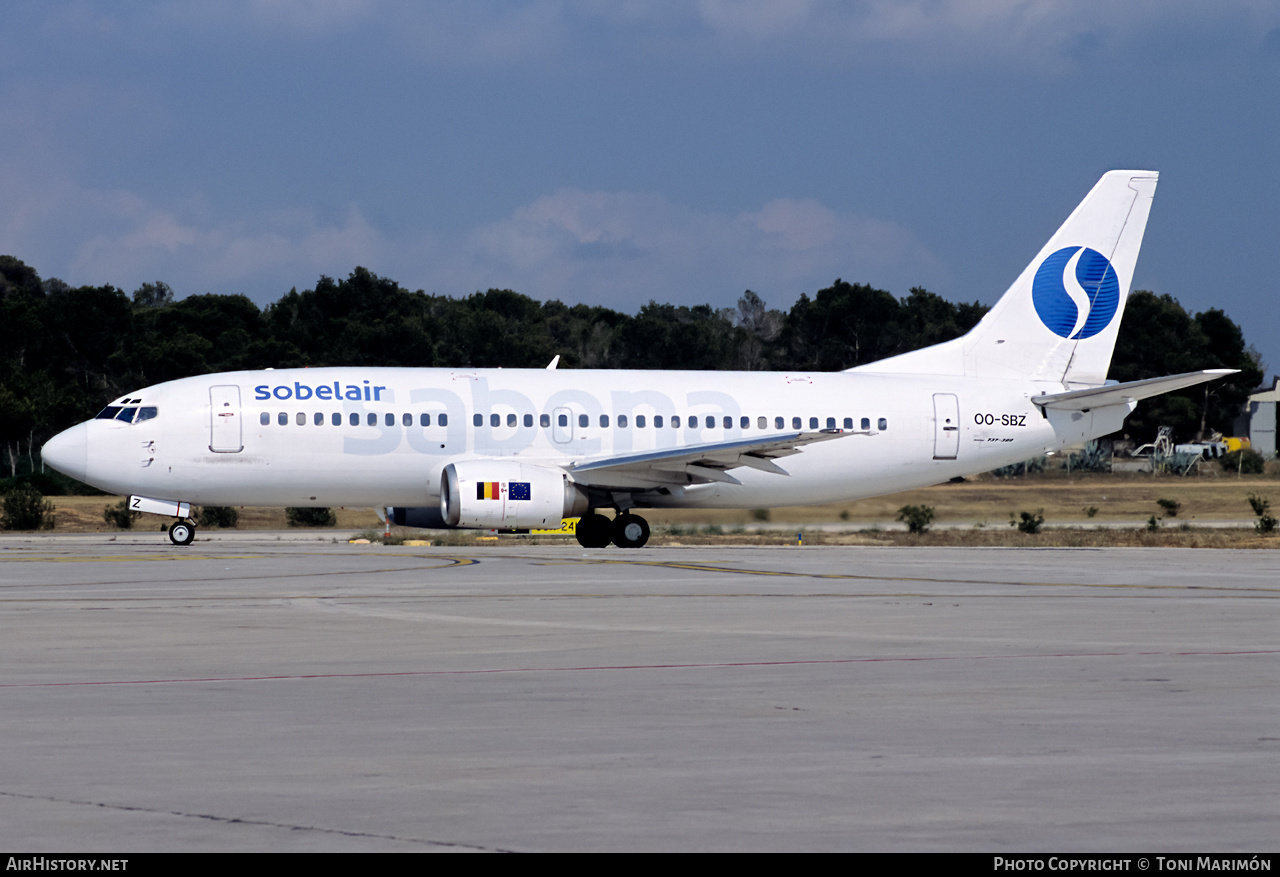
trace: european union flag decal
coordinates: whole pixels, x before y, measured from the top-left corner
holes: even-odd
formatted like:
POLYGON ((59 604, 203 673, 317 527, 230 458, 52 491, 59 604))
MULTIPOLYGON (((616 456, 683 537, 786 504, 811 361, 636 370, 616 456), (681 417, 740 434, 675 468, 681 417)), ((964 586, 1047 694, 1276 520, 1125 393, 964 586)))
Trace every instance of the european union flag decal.
POLYGON ((531 486, 529 482, 510 482, 508 486, 508 498, 511 500, 531 500, 531 486))

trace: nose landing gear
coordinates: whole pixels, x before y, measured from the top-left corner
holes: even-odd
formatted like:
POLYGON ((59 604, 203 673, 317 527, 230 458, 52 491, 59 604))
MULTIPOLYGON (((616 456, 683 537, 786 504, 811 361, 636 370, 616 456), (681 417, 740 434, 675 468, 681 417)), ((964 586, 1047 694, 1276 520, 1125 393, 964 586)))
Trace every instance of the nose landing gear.
POLYGON ((178 520, 173 523, 168 530, 168 534, 173 544, 183 546, 190 545, 193 541, 195 537, 195 526, 188 521, 178 520))

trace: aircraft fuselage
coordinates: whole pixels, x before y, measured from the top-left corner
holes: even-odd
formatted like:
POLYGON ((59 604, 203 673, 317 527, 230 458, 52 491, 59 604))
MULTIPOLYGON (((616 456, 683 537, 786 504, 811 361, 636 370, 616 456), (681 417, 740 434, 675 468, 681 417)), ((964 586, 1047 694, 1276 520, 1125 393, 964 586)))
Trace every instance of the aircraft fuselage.
POLYGON ((779 460, 787 475, 745 468, 733 470, 738 484, 712 482, 680 486, 644 497, 637 506, 749 507, 823 503, 884 494, 995 468, 1115 430, 1130 406, 1110 407, 1104 423, 1089 415, 1043 414, 1029 397, 1061 389, 1061 385, 943 376, 830 373, 592 371, 584 370, 323 368, 230 373, 182 379, 137 391, 111 407, 156 409, 146 420, 98 419, 81 424, 85 450, 82 480, 113 493, 176 498, 199 504, 353 506, 427 506, 439 503, 441 472, 451 462, 480 458, 508 459, 562 469, 580 460, 760 438, 802 430, 837 429, 851 434, 779 460))

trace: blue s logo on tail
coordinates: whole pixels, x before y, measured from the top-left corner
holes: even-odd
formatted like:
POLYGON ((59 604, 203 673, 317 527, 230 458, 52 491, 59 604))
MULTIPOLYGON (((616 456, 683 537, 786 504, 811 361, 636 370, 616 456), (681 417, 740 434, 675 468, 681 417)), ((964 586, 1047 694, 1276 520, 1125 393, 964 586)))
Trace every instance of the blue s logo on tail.
POLYGON ((1074 246, 1059 249, 1044 260, 1035 275, 1032 290, 1033 304, 1039 317, 1046 327, 1061 337, 1074 340, 1087 339, 1101 332, 1115 316, 1119 303, 1119 285, 1116 272, 1105 256, 1093 249, 1074 246))

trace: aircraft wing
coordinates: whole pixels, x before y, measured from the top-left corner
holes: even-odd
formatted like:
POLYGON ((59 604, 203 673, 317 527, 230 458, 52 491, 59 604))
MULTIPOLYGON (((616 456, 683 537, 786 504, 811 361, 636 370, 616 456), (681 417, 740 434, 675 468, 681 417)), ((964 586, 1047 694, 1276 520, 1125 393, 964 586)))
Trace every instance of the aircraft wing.
POLYGON ((1082 411, 1109 405, 1125 404, 1237 373, 1237 369, 1212 369, 1200 371, 1066 392, 1033 396, 1030 401, 1034 404, 1046 408, 1082 411))
POLYGON ((773 460, 799 453, 803 446, 856 434, 873 435, 874 431, 858 431, 839 429, 826 429, 789 433, 609 457, 575 464, 567 469, 576 482, 601 487, 650 488, 664 486, 679 486, 715 482, 734 484, 741 483, 727 471, 744 466, 779 475, 789 475, 773 460))

